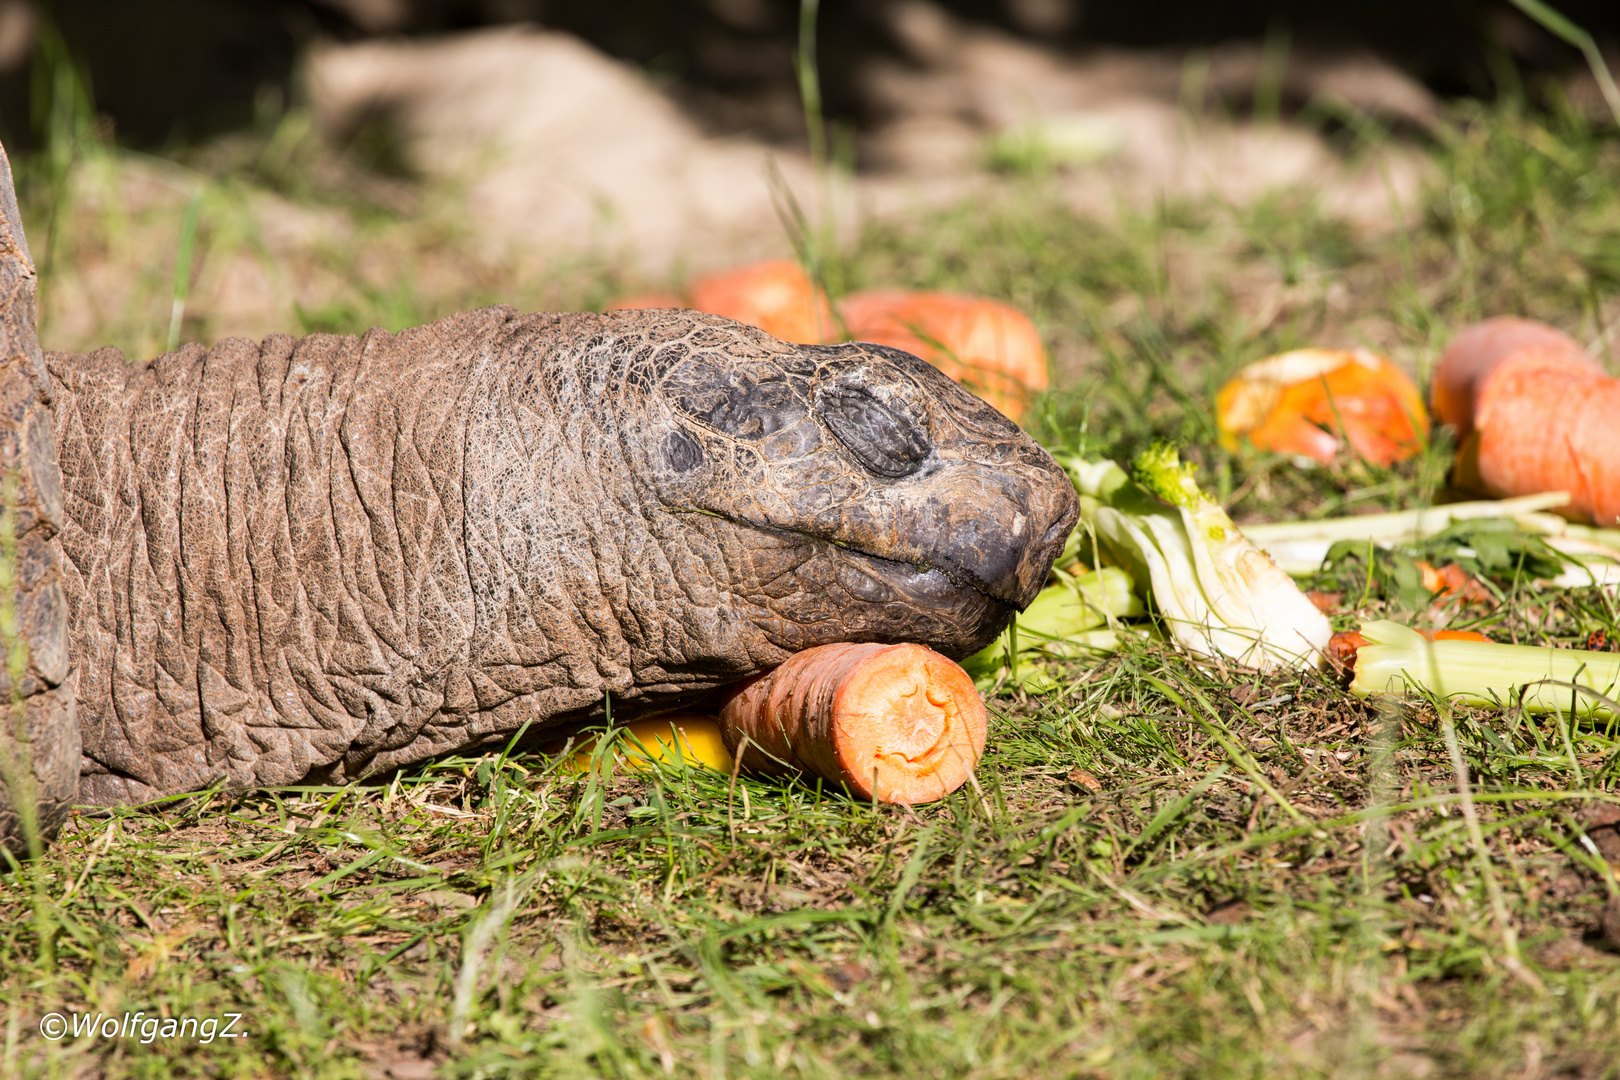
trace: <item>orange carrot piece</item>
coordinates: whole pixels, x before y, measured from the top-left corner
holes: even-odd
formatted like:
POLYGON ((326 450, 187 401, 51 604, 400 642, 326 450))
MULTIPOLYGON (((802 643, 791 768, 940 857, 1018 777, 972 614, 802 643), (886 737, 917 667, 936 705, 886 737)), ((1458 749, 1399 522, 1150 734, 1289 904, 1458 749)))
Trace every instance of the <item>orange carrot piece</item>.
POLYGON ((1457 485, 1496 497, 1553 491, 1568 491, 1572 502, 1558 512, 1604 525, 1620 524, 1620 440, 1613 435, 1620 412, 1620 380, 1611 378, 1569 338, 1550 327, 1515 319, 1493 319, 1464 331, 1448 348, 1436 370, 1431 393, 1437 404, 1445 402, 1445 416, 1463 435, 1454 476, 1457 485))
POLYGON ((814 284, 799 264, 790 260, 771 260, 700 278, 690 289, 691 307, 753 325, 784 341, 807 344, 825 342, 835 335, 835 324, 825 296, 814 284))
POLYGON ((896 347, 921 357, 1013 419, 1020 419, 1033 396, 1050 385, 1046 354, 1038 331, 1027 316, 1009 305, 984 298, 930 291, 870 290, 847 296, 841 307, 851 339, 896 347))
POLYGON ((624 310, 676 308, 686 308, 688 305, 682 297, 674 293, 662 292, 650 292, 623 297, 615 301, 604 310, 624 310))
POLYGON ((1572 337, 1550 326, 1530 320, 1513 317, 1495 317, 1461 331, 1445 350, 1431 378, 1430 399, 1436 421, 1454 427, 1460 439, 1474 430, 1478 398, 1493 371, 1507 359, 1535 357, 1548 367, 1602 373, 1600 368, 1572 337))
POLYGON ((1420 634, 1432 641, 1456 640, 1465 641, 1485 642, 1489 640, 1484 634, 1476 631, 1457 631, 1447 630, 1425 631, 1419 630, 1420 634))
MULTIPOLYGON (((1353 668, 1360 648, 1369 643, 1359 631, 1336 632, 1330 639, 1325 655, 1333 666, 1342 670, 1348 670, 1353 668)), ((1427 630, 1417 630, 1419 634, 1432 641, 1454 640, 1484 642, 1490 641, 1485 635, 1477 631, 1427 630)))
POLYGON ((1454 595, 1458 596, 1465 602, 1493 602, 1494 597, 1484 585, 1455 562, 1447 563, 1438 569, 1423 560, 1416 560, 1413 565, 1421 572, 1423 588, 1436 595, 1438 601, 1454 595))
POLYGON ((1225 384, 1217 394, 1217 419, 1224 445, 1234 447, 1241 436, 1260 448, 1307 457, 1327 463, 1348 443, 1360 457, 1384 467, 1413 456, 1423 445, 1428 418, 1413 380, 1389 360, 1365 350, 1300 349, 1251 363, 1225 384))
POLYGON ((750 772, 779 772, 799 768, 846 787, 854 794, 881 802, 917 804, 941 799, 966 782, 985 750, 987 713, 972 680, 958 664, 924 646, 839 643, 803 650, 774 670, 743 683, 729 693, 720 713, 725 745, 750 772))
POLYGON ((1327 592, 1315 590, 1310 590, 1305 593, 1307 598, 1319 611, 1330 613, 1340 605, 1344 598, 1343 592, 1327 592))
POLYGON ((1359 649, 1367 644, 1367 639, 1356 630, 1336 632, 1330 639, 1324 654, 1327 660, 1336 668, 1343 670, 1352 669, 1359 649))

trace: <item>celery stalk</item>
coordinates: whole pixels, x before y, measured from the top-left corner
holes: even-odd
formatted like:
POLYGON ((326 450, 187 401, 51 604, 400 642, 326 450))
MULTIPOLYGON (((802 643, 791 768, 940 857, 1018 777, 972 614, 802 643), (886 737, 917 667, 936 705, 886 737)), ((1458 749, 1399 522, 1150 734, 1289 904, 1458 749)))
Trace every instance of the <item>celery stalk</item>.
POLYGON ((1568 504, 1568 493, 1553 492, 1499 500, 1477 500, 1409 510, 1335 518, 1246 525, 1243 530, 1255 543, 1265 546, 1277 539, 1320 539, 1330 541, 1371 539, 1375 541, 1408 542, 1421 540, 1464 520, 1507 517, 1533 513, 1568 504))
MULTIPOLYGON (((1131 577, 1119 567, 1105 567, 1043 589, 1015 622, 1018 658, 1040 651, 1051 655, 1077 656, 1117 650, 1118 634, 1112 627, 1116 620, 1145 614, 1145 609, 1136 595, 1131 577)), ((1010 658, 1013 645, 1013 628, 1009 628, 988 646, 963 661, 963 668, 976 678, 992 677, 1010 658)))
POLYGON ((1430 642, 1417 632, 1389 620, 1364 622, 1360 632, 1369 642, 1358 650, 1351 692, 1357 695, 1399 694, 1412 689, 1482 707, 1520 703, 1529 712, 1557 712, 1611 718, 1618 716, 1616 687, 1620 682, 1620 654, 1530 646, 1450 640, 1430 642), (1575 684, 1591 692, 1575 691, 1575 684))
POLYGON ((1244 526, 1244 532, 1292 576, 1307 576, 1317 572, 1333 543, 1346 540, 1366 541, 1383 547, 1423 541, 1460 521, 1494 518, 1511 519, 1522 531, 1543 537, 1547 545, 1564 557, 1564 571, 1546 583, 1557 588, 1591 587, 1620 588, 1620 531, 1576 524, 1544 511, 1568 504, 1569 496, 1563 492, 1550 492, 1498 500, 1478 500, 1396 512, 1307 521, 1276 522, 1244 526))

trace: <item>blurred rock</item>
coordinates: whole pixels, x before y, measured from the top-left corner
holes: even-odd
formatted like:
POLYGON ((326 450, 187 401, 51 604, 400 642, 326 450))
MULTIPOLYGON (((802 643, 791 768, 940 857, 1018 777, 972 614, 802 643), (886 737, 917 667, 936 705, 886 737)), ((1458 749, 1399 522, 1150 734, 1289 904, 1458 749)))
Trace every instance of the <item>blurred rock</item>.
MULTIPOLYGON (((394 133, 405 170, 464 191, 469 224, 493 248, 600 254, 652 278, 790 250, 779 207, 784 190, 811 208, 814 188, 806 155, 747 137, 715 137, 644 73, 567 34, 530 28, 505 28, 437 38, 322 45, 307 66, 311 101, 321 128, 339 142, 380 127, 394 133)), ((954 17, 925 0, 904 0, 885 9, 903 57, 869 62, 860 88, 874 119, 860 141, 854 196, 864 212, 883 217, 959 200, 997 180, 994 171, 1053 168, 1075 208, 1103 213, 1168 195, 1246 202, 1273 189, 1310 183, 1328 210, 1373 227, 1391 223, 1391 194, 1410 207, 1419 176, 1418 154, 1387 150, 1382 161, 1351 168, 1317 133, 1291 124, 1213 120, 1182 102, 1190 62, 1174 54, 1099 51, 1078 59, 954 17)), ((1299 96, 1325 97, 1388 123, 1430 124, 1439 108, 1421 87, 1373 59, 1351 57, 1284 72, 1299 96)), ((1258 52, 1233 48, 1201 62, 1201 95, 1229 94, 1264 65, 1258 52)), ((753 17, 740 0, 724 10, 738 22, 753 17)))
POLYGON ((13 71, 24 64, 35 46, 39 15, 33 5, 25 0, 0 0, 0 71, 13 71))
POLYGON ((472 225, 492 244, 607 254, 655 275, 677 266, 710 267, 763 250, 787 251, 769 180, 772 167, 801 195, 808 190, 808 165, 798 156, 775 153, 750 140, 709 139, 637 70, 603 55, 570 35, 521 28, 489 30, 438 39, 323 46, 312 54, 309 67, 311 101, 321 127, 338 137, 380 117, 398 128, 411 166, 429 179, 462 185, 472 225))
POLYGON ((1578 813, 1577 818, 1585 834, 1601 857, 1611 866, 1620 869, 1620 806, 1606 803, 1592 802, 1586 804, 1578 813))
POLYGON ((345 17, 363 32, 370 34, 397 32, 411 23, 413 14, 411 4, 406 0, 313 0, 317 6, 333 9, 345 17))
POLYGON ((1609 897, 1602 913, 1599 926, 1601 942, 1611 951, 1620 951, 1620 893, 1609 897))
MULTIPOLYGON (((920 182, 937 191, 944 176, 962 176, 987 165, 1061 168, 1063 185, 1077 208, 1106 211, 1120 204, 1167 194, 1245 202, 1269 190, 1309 182, 1319 190, 1326 208, 1370 227, 1392 223, 1391 198, 1411 208, 1422 168, 1417 154, 1395 146, 1383 151, 1389 186, 1376 168, 1351 168, 1316 132, 1294 124, 1216 119, 1249 110, 1265 64, 1260 47, 1236 45, 1209 53, 1097 50, 1075 57, 984 26, 962 22, 928 0, 901 0, 885 9, 902 57, 874 60, 865 68, 863 90, 875 118, 861 140, 862 160, 915 190, 920 182)), ((1421 85, 1371 56, 1333 57, 1300 55, 1289 60, 1275 77, 1278 98, 1298 106, 1313 102, 1368 118, 1386 127, 1429 128, 1441 114, 1439 104, 1421 85)))

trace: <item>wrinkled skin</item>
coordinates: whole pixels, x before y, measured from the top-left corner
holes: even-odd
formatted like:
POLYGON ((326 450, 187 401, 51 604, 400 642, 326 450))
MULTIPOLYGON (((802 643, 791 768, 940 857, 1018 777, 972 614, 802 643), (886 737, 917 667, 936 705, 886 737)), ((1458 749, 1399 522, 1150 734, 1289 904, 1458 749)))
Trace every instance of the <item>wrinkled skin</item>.
POLYGON ((76 800, 106 805, 208 786, 342 781, 457 752, 591 720, 680 707, 814 645, 838 641, 920 641, 959 658, 988 643, 1038 591, 1078 512, 1073 490, 1046 453, 1006 419, 914 356, 874 345, 793 346, 731 321, 680 310, 525 316, 493 307, 404 332, 190 346, 146 364, 130 364, 116 351, 45 357, 48 381, 34 380, 35 411, 51 422, 62 484, 56 621, 36 634, 42 656, 64 629, 63 669, 33 688, 36 698, 69 686, 82 745, 76 800))

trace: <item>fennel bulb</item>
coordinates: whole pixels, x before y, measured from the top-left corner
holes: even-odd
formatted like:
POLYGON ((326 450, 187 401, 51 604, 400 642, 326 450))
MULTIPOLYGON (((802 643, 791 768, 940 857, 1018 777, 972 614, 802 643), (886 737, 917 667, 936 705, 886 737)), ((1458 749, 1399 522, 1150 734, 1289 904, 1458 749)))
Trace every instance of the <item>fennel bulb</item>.
POLYGON ((1175 641, 1191 653, 1204 658, 1222 657, 1261 670, 1314 667, 1332 634, 1329 622, 1272 559, 1248 540, 1223 510, 1197 486, 1191 465, 1181 463, 1174 447, 1157 443, 1134 462, 1135 482, 1113 463, 1071 459, 1067 466, 1081 496, 1083 527, 1089 528, 1108 556, 1151 585, 1152 596, 1175 641))

